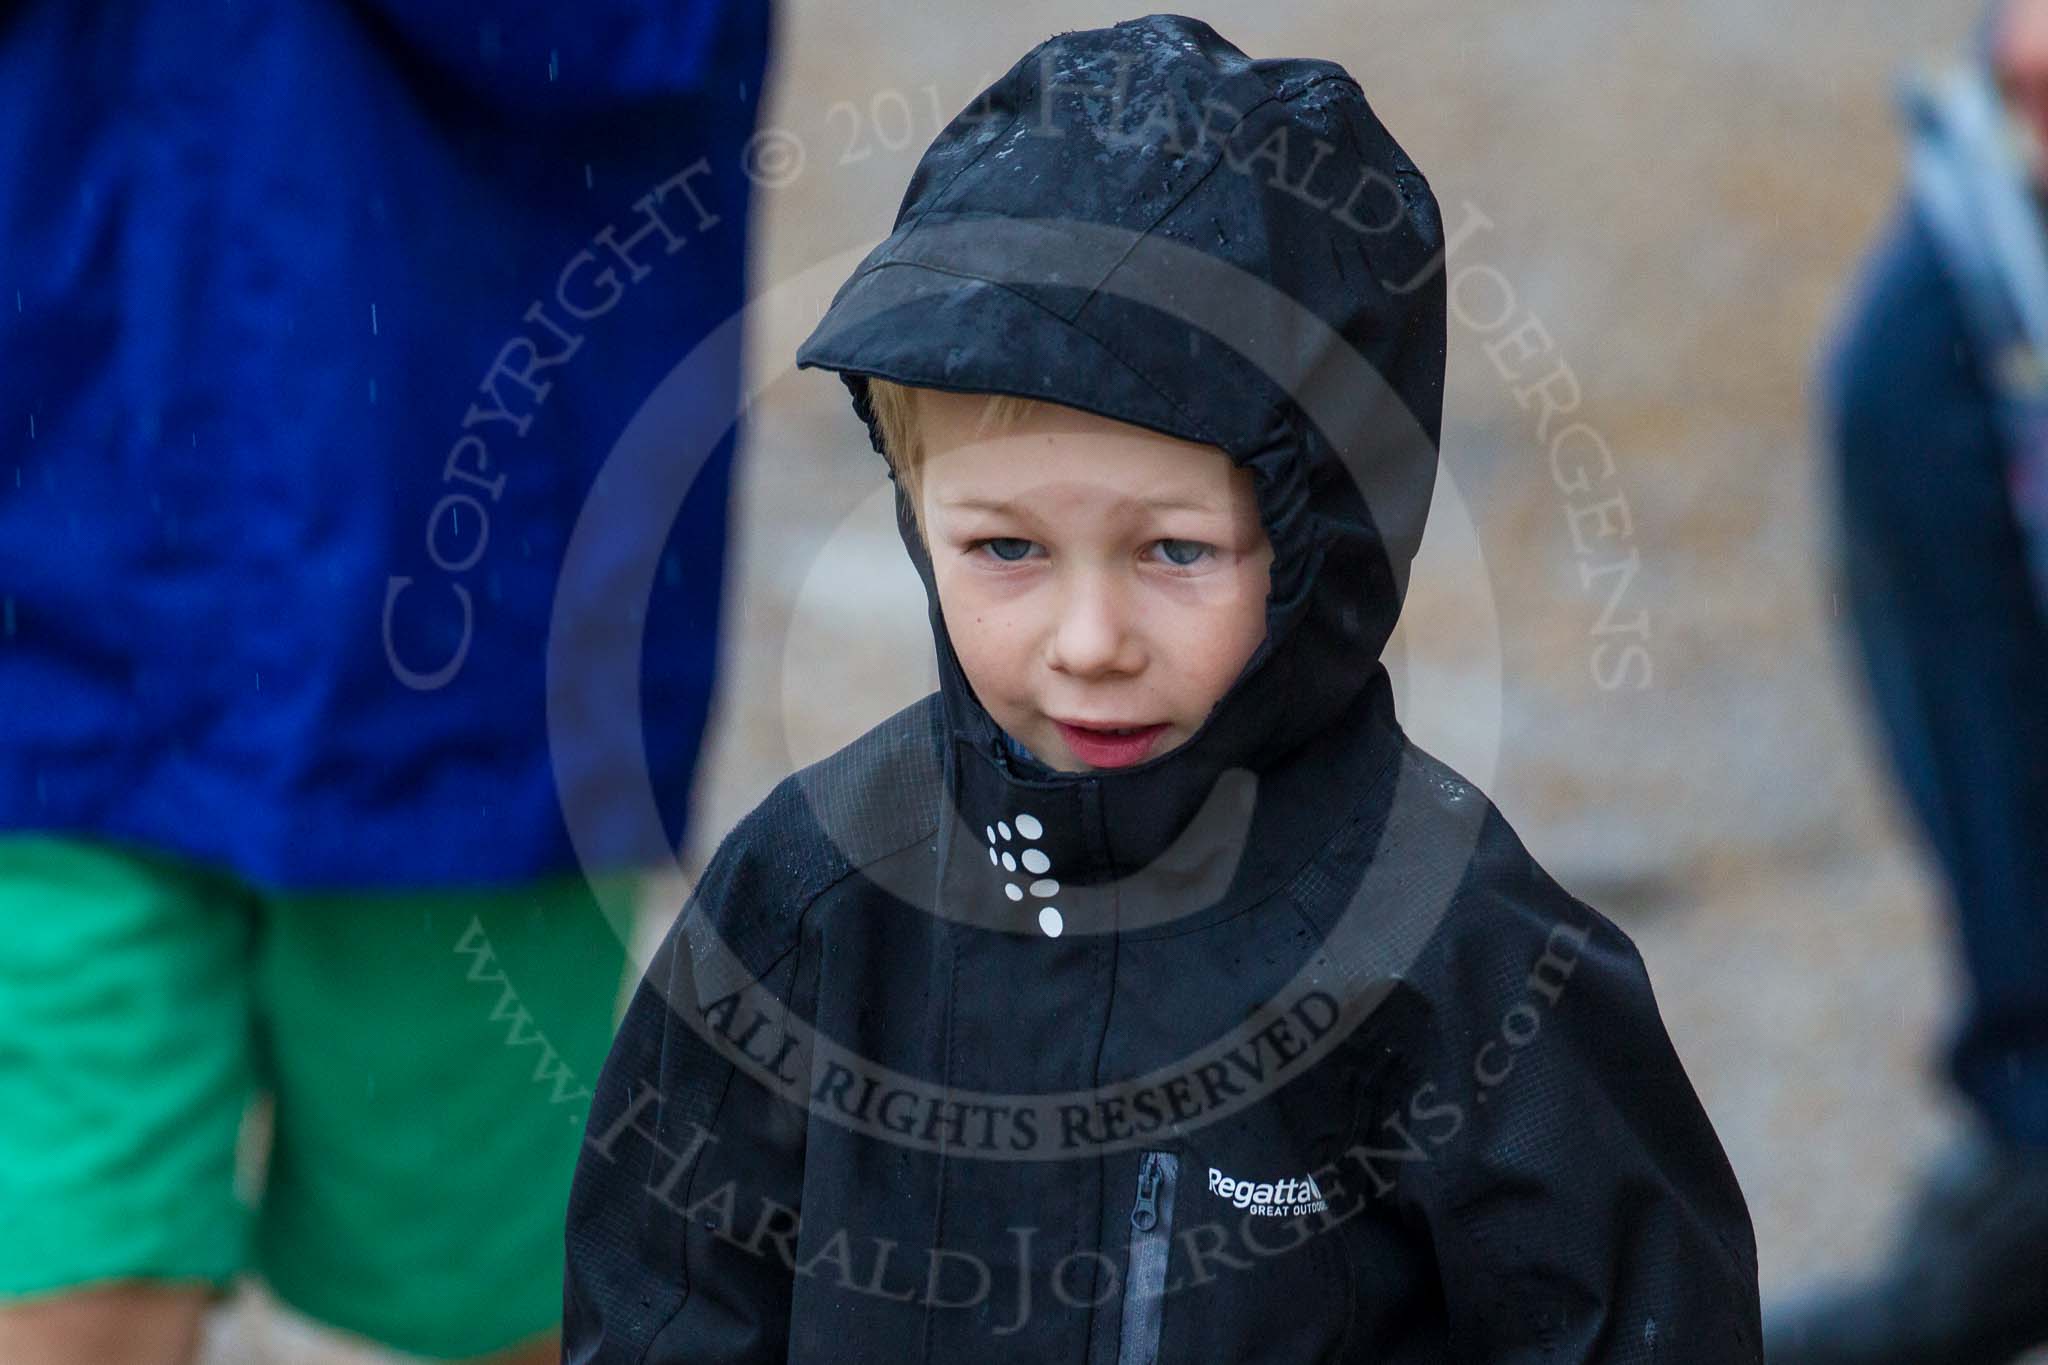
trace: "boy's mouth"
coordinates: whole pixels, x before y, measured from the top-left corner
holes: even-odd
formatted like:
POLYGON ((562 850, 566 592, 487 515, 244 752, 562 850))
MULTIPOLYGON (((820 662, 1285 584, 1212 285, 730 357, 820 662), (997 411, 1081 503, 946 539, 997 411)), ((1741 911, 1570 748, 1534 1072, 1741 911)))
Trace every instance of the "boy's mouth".
POLYGON ((1128 766, 1142 760, 1150 750, 1158 736, 1168 727, 1164 724, 1121 726, 1085 726, 1055 719, 1055 723, 1068 747, 1080 761, 1099 768, 1128 766))

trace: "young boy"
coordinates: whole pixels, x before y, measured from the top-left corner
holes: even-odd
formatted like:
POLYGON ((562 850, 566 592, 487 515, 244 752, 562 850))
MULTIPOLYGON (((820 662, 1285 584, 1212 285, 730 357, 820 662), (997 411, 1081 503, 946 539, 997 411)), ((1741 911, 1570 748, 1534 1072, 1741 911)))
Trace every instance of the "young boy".
POLYGON ((1442 236, 1430 190, 1341 69, 1325 61, 1251 61, 1198 20, 1158 15, 1041 44, 941 133, 916 170, 893 232, 841 290, 797 361, 839 371, 895 480, 902 537, 928 589, 941 688, 781 787, 725 840, 640 989, 602 1077, 572 1198, 565 1332, 571 1361, 1307 1362, 1758 1360, 1755 1244, 1739 1187, 1663 1029, 1640 958, 1623 932, 1547 878, 1484 796, 1404 738, 1382 664, 1433 482, 1445 348, 1442 236))

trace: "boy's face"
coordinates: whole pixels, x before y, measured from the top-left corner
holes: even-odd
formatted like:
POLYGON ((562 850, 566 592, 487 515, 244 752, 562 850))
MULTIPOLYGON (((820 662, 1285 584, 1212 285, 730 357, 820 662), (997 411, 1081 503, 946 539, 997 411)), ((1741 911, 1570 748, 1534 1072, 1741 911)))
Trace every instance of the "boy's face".
POLYGON ((936 589, 955 650, 974 693, 998 724, 1053 768, 1066 772, 1127 766, 1166 752, 1193 735, 1263 639, 1272 550, 1257 516, 1251 472, 1234 467, 1221 450, 1072 409, 1040 405, 1009 431, 977 436, 973 428, 986 396, 925 389, 916 395, 926 444, 921 493, 936 589), (1086 727, 1138 727, 1141 732, 1123 740, 1086 727))

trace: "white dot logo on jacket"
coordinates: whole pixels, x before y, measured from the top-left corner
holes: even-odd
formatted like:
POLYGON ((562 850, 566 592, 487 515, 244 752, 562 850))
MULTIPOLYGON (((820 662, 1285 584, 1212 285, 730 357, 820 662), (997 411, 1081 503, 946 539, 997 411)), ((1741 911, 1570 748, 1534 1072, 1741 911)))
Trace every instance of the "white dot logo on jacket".
MULTIPOLYGON (((1043 826, 1035 816, 1019 813, 1010 821, 999 821, 985 828, 990 862, 1006 873, 1022 872, 1033 877, 1027 890, 1034 899, 1048 901, 1059 893, 1060 883, 1051 875, 1052 867, 1048 856, 1041 848, 1029 847, 1013 853, 1008 846, 1016 839, 1035 840, 1043 834, 1043 826)), ((1058 937, 1064 929, 1063 915, 1056 906, 1049 903, 1042 905, 1037 914, 1038 926, 1049 937, 1058 937)), ((1004 893, 1011 902, 1023 901, 1027 889, 1014 881, 1005 880, 1004 893)))

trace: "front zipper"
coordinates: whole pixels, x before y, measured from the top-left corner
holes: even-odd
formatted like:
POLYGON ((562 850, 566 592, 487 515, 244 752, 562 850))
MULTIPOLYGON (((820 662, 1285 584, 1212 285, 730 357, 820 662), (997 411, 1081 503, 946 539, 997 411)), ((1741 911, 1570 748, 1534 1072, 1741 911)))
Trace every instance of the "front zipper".
POLYGON ((1136 1197, 1130 1218, 1132 1230, 1122 1306, 1122 1327, 1117 1365, 1155 1365, 1158 1357, 1178 1161, 1171 1152, 1147 1151, 1141 1156, 1136 1197))

